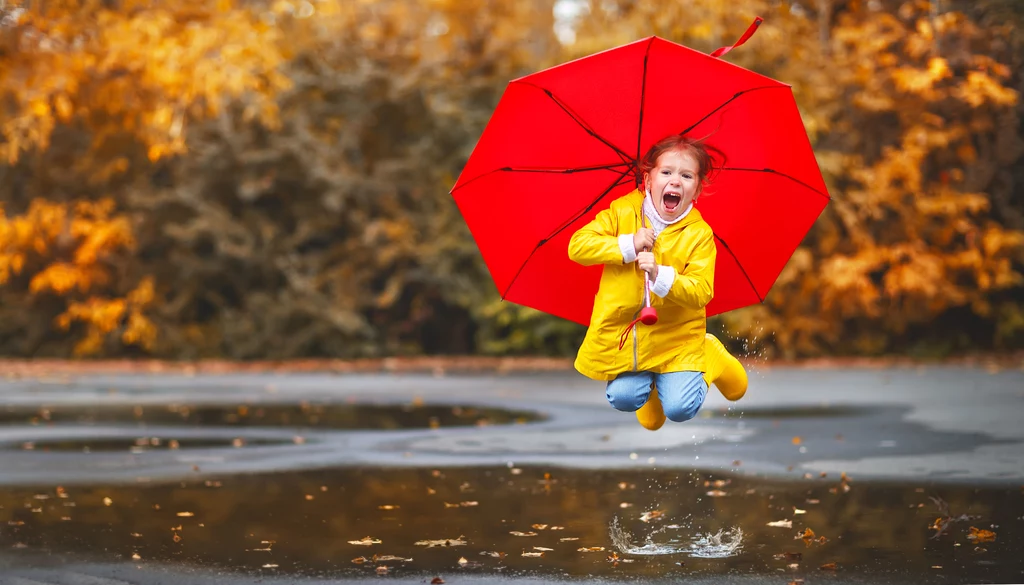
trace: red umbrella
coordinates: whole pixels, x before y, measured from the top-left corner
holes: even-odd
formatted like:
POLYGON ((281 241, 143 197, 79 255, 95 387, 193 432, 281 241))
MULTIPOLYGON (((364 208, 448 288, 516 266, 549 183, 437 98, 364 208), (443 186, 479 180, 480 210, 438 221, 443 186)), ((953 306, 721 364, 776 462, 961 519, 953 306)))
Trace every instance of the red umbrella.
MULTIPOLYGON (((706 143, 725 154, 715 178, 696 205, 715 233, 718 248, 714 298, 707 307, 708 316, 761 302, 830 198, 806 134, 790 86, 719 59, 732 45, 708 55, 655 36, 512 80, 451 192, 504 299, 588 325, 601 274, 600 266, 583 267, 568 259, 567 247, 570 236, 616 198, 637 187, 637 162, 652 144, 671 133, 706 138, 706 143)), ((759 18, 735 46, 743 43, 761 22, 759 18)))

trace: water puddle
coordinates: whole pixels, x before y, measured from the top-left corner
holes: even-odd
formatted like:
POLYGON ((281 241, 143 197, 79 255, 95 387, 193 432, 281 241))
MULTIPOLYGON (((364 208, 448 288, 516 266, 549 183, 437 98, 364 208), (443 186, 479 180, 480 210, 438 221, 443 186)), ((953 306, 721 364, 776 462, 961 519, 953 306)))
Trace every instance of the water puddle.
POLYGON ((294 439, 252 438, 170 438, 146 437, 134 439, 126 438, 91 438, 39 440, 5 445, 0 442, 0 447, 6 446, 14 449, 62 452, 120 452, 141 453, 150 451, 167 450, 205 449, 231 447, 280 445, 293 444, 294 439))
POLYGON ((62 424, 95 425, 123 424, 204 427, 279 427, 312 429, 381 430, 457 427, 526 423, 543 419, 537 412, 463 406, 413 404, 401 405, 351 404, 323 404, 303 402, 286 404, 265 403, 242 405, 195 404, 125 405, 67 404, 32 407, 9 405, 0 407, 0 425, 45 425, 62 424))
POLYGON ((683 472, 584 470, 504 467, 439 469, 337 469, 284 474, 207 477, 181 483, 116 486, 45 486, 0 489, 0 560, 51 563, 62 557, 100 562, 169 563, 177 567, 200 567, 254 576, 370 577, 379 574, 430 579, 461 574, 605 578, 672 582, 691 577, 763 575, 781 582, 844 579, 887 583, 1021 582, 1024 572, 1017 545, 1024 539, 1024 492, 1018 487, 1003 489, 918 485, 870 485, 833 477, 785 483, 683 472))
POLYGON ((777 408, 750 408, 732 407, 724 409, 709 410, 711 417, 724 418, 777 419, 815 419, 835 417, 849 417, 862 416, 872 413, 874 409, 844 405, 831 406, 826 405, 808 406, 777 408))

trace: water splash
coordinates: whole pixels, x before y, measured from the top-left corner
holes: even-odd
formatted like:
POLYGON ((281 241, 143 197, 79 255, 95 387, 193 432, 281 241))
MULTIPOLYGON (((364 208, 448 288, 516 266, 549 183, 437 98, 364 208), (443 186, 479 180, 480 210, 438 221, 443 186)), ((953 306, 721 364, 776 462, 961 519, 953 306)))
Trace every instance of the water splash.
POLYGON ((666 543, 662 544, 654 543, 653 536, 662 533, 669 527, 663 527, 654 531, 646 537, 645 542, 641 547, 633 544, 634 536, 621 526, 617 516, 612 519, 609 528, 609 535, 614 546, 622 553, 637 555, 663 555, 687 552, 688 548, 681 544, 666 543))
POLYGON ((720 530, 716 533, 696 534, 689 545, 673 538, 663 543, 655 542, 654 537, 671 528, 678 529, 683 527, 673 524, 657 529, 646 536, 644 544, 639 546, 634 543, 634 535, 622 527, 617 516, 612 519, 609 528, 609 533, 613 546, 622 553, 636 555, 664 555, 685 553, 693 557, 714 559, 735 556, 742 552, 743 532, 738 526, 728 530, 720 530))
POLYGON ((716 533, 699 534, 693 538, 689 552, 690 556, 701 558, 724 558, 737 555, 742 551, 743 533, 739 526, 729 530, 720 530, 716 533))

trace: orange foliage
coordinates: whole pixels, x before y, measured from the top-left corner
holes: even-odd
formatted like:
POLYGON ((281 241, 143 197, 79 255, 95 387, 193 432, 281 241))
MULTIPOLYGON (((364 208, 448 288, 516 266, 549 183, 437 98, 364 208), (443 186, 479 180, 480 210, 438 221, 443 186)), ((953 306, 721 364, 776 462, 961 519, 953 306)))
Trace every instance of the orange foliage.
POLYGON ((114 214, 114 201, 105 199, 98 202, 80 201, 72 205, 35 199, 23 216, 8 217, 0 205, 0 287, 25 285, 32 296, 54 295, 65 300, 67 309, 55 318, 55 324, 64 330, 69 330, 74 322, 82 322, 85 327, 84 337, 75 346, 75 355, 90 355, 99 353, 107 336, 117 330, 122 343, 151 349, 156 337, 156 329, 143 313, 154 302, 154 284, 152 278, 145 278, 123 298, 110 298, 103 295, 115 275, 108 262, 112 256, 131 252, 135 244, 128 217, 114 214))
MULTIPOLYGON (((27 4, 8 15, 15 25, 0 32, 0 54, 4 54, 4 67, 0 67, 0 95, 7 106, 0 119, 0 159, 14 164, 26 150, 48 148, 54 129, 60 124, 77 124, 91 131, 93 153, 107 150, 105 155, 79 161, 79 166, 89 169, 95 182, 127 170, 128 158, 108 154, 128 137, 141 143, 147 159, 154 161, 186 151, 184 127, 189 119, 218 115, 227 100, 244 94, 252 99, 247 114, 271 128, 279 127, 275 94, 291 84, 277 69, 284 60, 276 28, 266 24, 276 13, 238 8, 234 0, 188 0, 172 2, 65 0, 27 4)), ((274 9, 285 10, 289 2, 278 2, 274 9)))

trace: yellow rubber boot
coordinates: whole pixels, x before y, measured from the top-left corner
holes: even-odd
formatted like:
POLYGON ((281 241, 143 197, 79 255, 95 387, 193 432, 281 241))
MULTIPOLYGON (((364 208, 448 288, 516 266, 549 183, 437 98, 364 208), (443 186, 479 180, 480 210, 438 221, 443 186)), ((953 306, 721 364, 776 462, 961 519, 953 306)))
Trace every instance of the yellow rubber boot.
POLYGON ((721 342, 713 335, 707 332, 705 342, 705 355, 706 365, 705 380, 709 386, 714 384, 727 400, 736 401, 743 397, 747 389, 748 383, 747 373, 738 359, 731 355, 721 342))
POLYGON ((652 431, 656 431, 662 427, 666 420, 658 393, 657 389, 652 385, 648 400, 641 408, 636 411, 636 416, 640 424, 645 428, 652 431))

